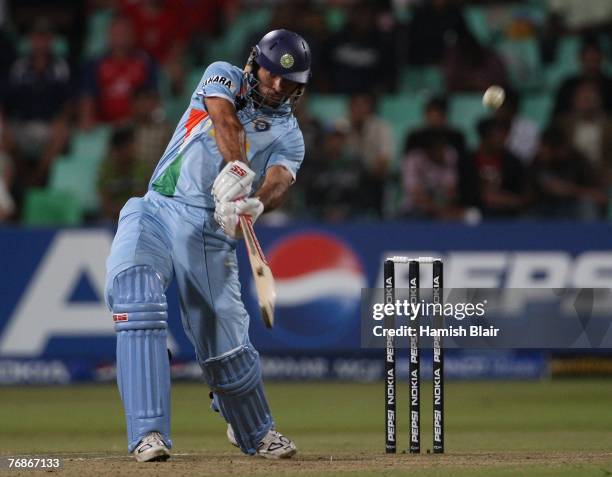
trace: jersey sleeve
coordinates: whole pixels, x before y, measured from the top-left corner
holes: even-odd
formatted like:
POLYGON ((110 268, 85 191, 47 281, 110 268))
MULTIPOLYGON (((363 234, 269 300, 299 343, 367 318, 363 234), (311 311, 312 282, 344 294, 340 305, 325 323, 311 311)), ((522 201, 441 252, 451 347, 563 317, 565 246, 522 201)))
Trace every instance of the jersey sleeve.
POLYGON ((242 74, 236 67, 226 62, 218 62, 211 63, 205 71, 200 83, 199 94, 203 97, 223 97, 234 104, 236 97, 240 90, 242 79, 242 74))
POLYGON ((278 165, 283 166, 292 174, 294 182, 298 171, 304 159, 305 149, 303 137, 301 131, 298 129, 294 129, 293 133, 287 135, 282 138, 278 148, 272 152, 272 153, 266 167, 266 171, 272 166, 278 165))

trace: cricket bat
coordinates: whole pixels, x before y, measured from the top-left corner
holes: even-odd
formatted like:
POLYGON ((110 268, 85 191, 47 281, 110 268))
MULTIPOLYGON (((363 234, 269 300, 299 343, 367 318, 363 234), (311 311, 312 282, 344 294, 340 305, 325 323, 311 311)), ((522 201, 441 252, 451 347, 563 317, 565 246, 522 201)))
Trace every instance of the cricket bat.
POLYGON ((240 215, 240 222, 254 279, 260 309, 262 318, 267 328, 272 328, 274 321, 274 309, 276 297, 274 279, 270 268, 267 262, 253 228, 253 224, 250 216, 244 215, 240 215))

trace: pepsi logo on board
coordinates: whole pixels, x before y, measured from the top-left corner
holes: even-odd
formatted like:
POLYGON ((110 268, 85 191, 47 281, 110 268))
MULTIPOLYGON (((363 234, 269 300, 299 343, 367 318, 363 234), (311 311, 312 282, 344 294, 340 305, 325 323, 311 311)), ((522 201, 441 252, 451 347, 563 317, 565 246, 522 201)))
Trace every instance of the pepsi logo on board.
POLYGON ((350 321, 358 318, 361 288, 368 286, 365 273, 358 257, 348 245, 336 237, 318 232, 311 232, 291 236, 281 241, 268 251, 268 260, 275 278, 277 290, 275 336, 293 346, 308 347, 319 347, 323 344, 335 341, 343 334, 350 321))

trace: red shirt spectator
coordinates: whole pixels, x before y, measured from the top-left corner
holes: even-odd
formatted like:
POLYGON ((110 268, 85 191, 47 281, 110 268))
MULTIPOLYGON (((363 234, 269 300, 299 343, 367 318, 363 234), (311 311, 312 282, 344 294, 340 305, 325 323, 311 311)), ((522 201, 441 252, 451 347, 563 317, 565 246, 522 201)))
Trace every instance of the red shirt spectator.
MULTIPOLYGON (((238 0, 168 0, 179 13, 181 26, 186 36, 190 37, 195 34, 201 33, 206 37, 215 38, 222 34, 224 27, 230 22, 229 18, 236 14, 239 4, 238 0)), ((280 8, 279 4, 276 8, 280 8)))
POLYGON ((483 215, 493 217, 506 217, 517 216, 521 213, 531 200, 527 177, 523 166, 519 159, 507 150, 505 146, 508 130, 508 123, 491 117, 479 121, 478 130, 481 142, 472 159, 479 175, 479 186, 483 215))
POLYGON ((120 0, 121 11, 130 21, 138 42, 138 46, 155 58, 159 62, 164 63, 175 49, 182 46, 188 33, 183 26, 179 10, 170 2, 163 0, 120 0))
POLYGON ((130 119, 132 115, 132 104, 135 91, 142 88, 155 89, 157 85, 157 68, 155 62, 144 52, 133 47, 133 37, 131 25, 128 20, 122 17, 116 17, 109 27, 109 52, 87 65, 84 76, 83 95, 81 106, 81 127, 88 128, 98 121, 115 123, 130 119))

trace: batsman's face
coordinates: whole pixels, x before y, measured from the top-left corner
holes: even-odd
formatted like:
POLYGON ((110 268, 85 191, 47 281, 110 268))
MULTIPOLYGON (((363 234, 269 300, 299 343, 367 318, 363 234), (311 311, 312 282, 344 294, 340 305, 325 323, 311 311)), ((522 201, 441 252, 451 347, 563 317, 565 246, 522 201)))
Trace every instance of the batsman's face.
POLYGON ((264 99, 264 104, 271 106, 276 106, 290 97, 292 93, 294 93, 299 86, 299 83, 295 82, 273 74, 265 68, 260 66, 257 72, 257 77, 259 81, 257 87, 260 94, 264 99))

